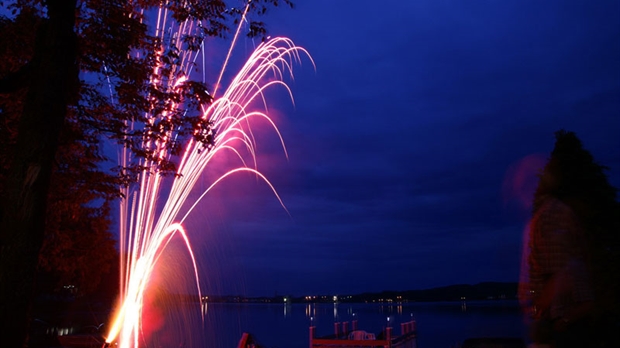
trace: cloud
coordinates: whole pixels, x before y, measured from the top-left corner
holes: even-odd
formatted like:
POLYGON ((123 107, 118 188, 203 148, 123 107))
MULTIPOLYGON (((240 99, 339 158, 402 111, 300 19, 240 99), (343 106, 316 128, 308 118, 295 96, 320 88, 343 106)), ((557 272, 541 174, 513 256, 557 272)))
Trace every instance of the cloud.
POLYGON ((286 214, 266 187, 256 182, 235 182, 233 190, 215 199, 221 207, 234 211, 234 216, 225 214, 217 228, 227 230, 226 250, 217 254, 224 280, 228 269, 242 275, 243 282, 231 276, 230 287, 251 293, 353 292, 416 288, 491 280, 517 281, 522 234, 527 218, 525 212, 510 213, 501 189, 512 165, 533 154, 548 154, 552 148, 556 129, 574 130, 598 161, 611 168, 610 182, 619 187, 620 156, 617 136, 620 132, 620 51, 619 4, 612 1, 554 1, 448 2, 426 1, 350 2, 316 1, 299 3, 295 10, 274 12, 269 22, 271 33, 286 35, 309 50, 317 64, 316 73, 308 62, 296 69, 296 79, 289 82, 295 95, 295 108, 290 108, 284 98, 273 98, 290 158, 284 161, 276 140, 268 138, 259 147, 261 168, 277 188, 292 216, 286 214))

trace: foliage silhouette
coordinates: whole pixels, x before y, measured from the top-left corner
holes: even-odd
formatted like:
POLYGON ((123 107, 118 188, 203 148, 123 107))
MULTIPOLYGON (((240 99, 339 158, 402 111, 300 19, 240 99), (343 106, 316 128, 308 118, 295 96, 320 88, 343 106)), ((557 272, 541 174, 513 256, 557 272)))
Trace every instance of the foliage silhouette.
MULTIPOLYGON (((198 50, 206 37, 225 37, 239 20, 245 6, 231 6, 232 1, 169 0, 164 4, 176 20, 198 19, 203 24, 197 34, 183 37, 178 48, 170 38, 150 35, 147 14, 163 3, 158 0, 83 0, 16 0, 0 2, 0 32, 0 113, 2 117, 0 128, 0 189, 3 196, 0 231, 0 286, 3 346, 20 347, 26 342, 28 323, 37 267, 54 273, 59 281, 81 281, 84 291, 97 283, 87 272, 89 268, 104 268, 105 258, 91 264, 84 262, 85 253, 71 253, 96 241, 100 241, 98 248, 109 251, 109 202, 119 195, 118 185, 126 185, 135 180, 135 173, 141 169, 137 161, 107 172, 100 169, 104 158, 100 141, 106 137, 130 149, 137 159, 148 159, 157 162, 156 171, 162 174, 175 173, 175 158, 161 158, 153 148, 145 147, 149 139, 158 139, 170 128, 181 129, 181 140, 195 136, 208 147, 210 123, 199 118, 199 107, 212 100, 204 83, 188 80, 173 91, 165 86, 165 79, 174 74, 180 50, 198 50), (160 64, 161 84, 150 79, 155 65, 160 64), (148 118, 165 113, 171 116, 165 121, 149 123, 148 118), (77 259, 83 261, 78 265, 68 266, 77 259), (173 107, 172 101, 183 107, 173 107)), ((250 16, 248 35, 258 37, 266 35, 265 24, 254 19, 269 8, 281 4, 293 6, 289 0, 255 0, 248 3, 250 16)), ((177 142, 170 145, 173 152, 180 148, 177 142)))

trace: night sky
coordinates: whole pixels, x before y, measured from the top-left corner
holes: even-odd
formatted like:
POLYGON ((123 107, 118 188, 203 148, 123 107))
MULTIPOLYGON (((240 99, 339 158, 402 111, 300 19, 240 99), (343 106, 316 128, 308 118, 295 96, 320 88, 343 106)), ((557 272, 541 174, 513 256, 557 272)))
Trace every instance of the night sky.
MULTIPOLYGON (((273 8, 264 19, 272 36, 286 36, 309 51, 317 65, 316 72, 307 58, 295 68, 295 80, 285 80, 294 91, 294 108, 281 89, 270 96, 270 111, 284 137, 289 156, 287 161, 273 132, 258 132, 259 169, 268 177, 282 197, 290 217, 264 183, 246 174, 217 187, 188 226, 200 263, 205 292, 254 296, 358 293, 372 291, 418 289, 462 283, 472 284, 484 281, 518 281, 523 232, 528 219, 536 175, 553 148, 555 130, 573 130, 598 162, 610 168, 607 175, 613 185, 620 188, 620 1, 538 1, 522 0, 500 1, 371 1, 297 0, 295 9, 273 8)), ((254 42, 246 38, 235 53, 243 58, 254 42)))

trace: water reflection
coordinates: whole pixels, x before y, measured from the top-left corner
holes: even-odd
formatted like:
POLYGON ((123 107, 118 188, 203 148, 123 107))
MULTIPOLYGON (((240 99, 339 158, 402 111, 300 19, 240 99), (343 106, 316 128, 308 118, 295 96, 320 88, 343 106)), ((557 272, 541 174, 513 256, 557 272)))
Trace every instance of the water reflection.
POLYGON ((306 311, 305 309, 306 317, 307 317, 311 318, 316 316, 316 304, 313 304, 310 303, 306 304, 306 311))
POLYGON ((203 317, 206 317, 208 312, 208 302, 206 301, 202 301, 201 305, 201 309, 203 317))
POLYGON ((317 336, 333 334, 335 329, 335 323, 339 322, 342 330, 346 324, 352 330, 354 320, 360 329, 375 334, 381 333, 387 325, 393 327, 393 334, 400 334, 402 323, 415 319, 420 334, 417 343, 421 347, 447 347, 460 345, 465 338, 490 336, 505 337, 525 337, 528 333, 523 323, 518 302, 498 301, 456 301, 439 303, 416 303, 406 302, 389 304, 329 303, 316 303, 290 304, 284 307, 279 307, 283 304, 229 304, 209 303, 208 314, 205 321, 206 336, 212 348, 227 348, 236 345, 242 332, 250 332, 267 346, 293 348, 308 348, 308 340, 309 326, 315 326, 317 336))

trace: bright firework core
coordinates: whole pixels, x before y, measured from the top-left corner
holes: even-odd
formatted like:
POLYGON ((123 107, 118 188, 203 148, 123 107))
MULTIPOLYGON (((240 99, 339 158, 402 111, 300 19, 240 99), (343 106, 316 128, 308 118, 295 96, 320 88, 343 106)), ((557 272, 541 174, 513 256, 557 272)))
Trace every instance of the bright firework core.
MULTIPOLYGON (((159 175, 152 175, 156 164, 145 160, 142 164, 145 169, 140 175, 138 183, 133 187, 125 188, 120 212, 121 274, 121 294, 119 306, 107 338, 107 343, 114 342, 121 347, 136 347, 145 341, 143 319, 143 312, 145 308, 145 295, 160 261, 171 242, 180 240, 189 257, 199 301, 201 295, 196 260, 187 234, 182 224, 206 194, 221 181, 238 172, 249 172, 261 179, 269 186, 283 207, 283 203, 272 184, 256 168, 255 142, 250 127, 254 119, 266 120, 280 139, 285 155, 286 151, 283 140, 277 127, 266 111, 265 90, 274 86, 282 86, 292 99, 292 92, 282 80, 285 75, 292 77, 292 65, 299 62, 301 53, 311 59, 308 53, 302 48, 295 46, 290 39, 279 37, 268 40, 258 46, 222 95, 215 95, 222 75, 245 18, 243 18, 236 32, 216 85, 213 104, 203 107, 202 119, 211 123, 217 132, 213 135, 213 147, 205 149, 203 144, 192 139, 185 146, 178 167, 178 174, 172 180, 170 191, 166 194, 162 193, 163 178, 159 175), (238 161, 238 166, 231 168, 213 182, 191 203, 188 199, 197 182, 216 156, 227 156, 238 161), (160 201, 164 197, 163 209, 160 201), (256 109, 257 104, 263 107, 256 109)), ((183 23, 168 23, 169 19, 166 10, 159 10, 157 22, 157 34, 176 29, 178 38, 196 29, 200 24, 189 20, 183 23)), ((143 145, 156 148, 162 159, 168 156, 166 143, 175 139, 175 132, 171 131, 158 142, 143 145)), ((173 89, 189 77, 189 63, 178 68, 184 72, 170 84, 169 88, 173 89)), ((124 148, 120 160, 123 166, 131 160, 129 151, 124 148)), ((190 52, 180 52, 188 57, 182 61, 194 60, 199 56, 190 52)), ((153 73, 153 81, 161 81, 157 67, 153 73)))

